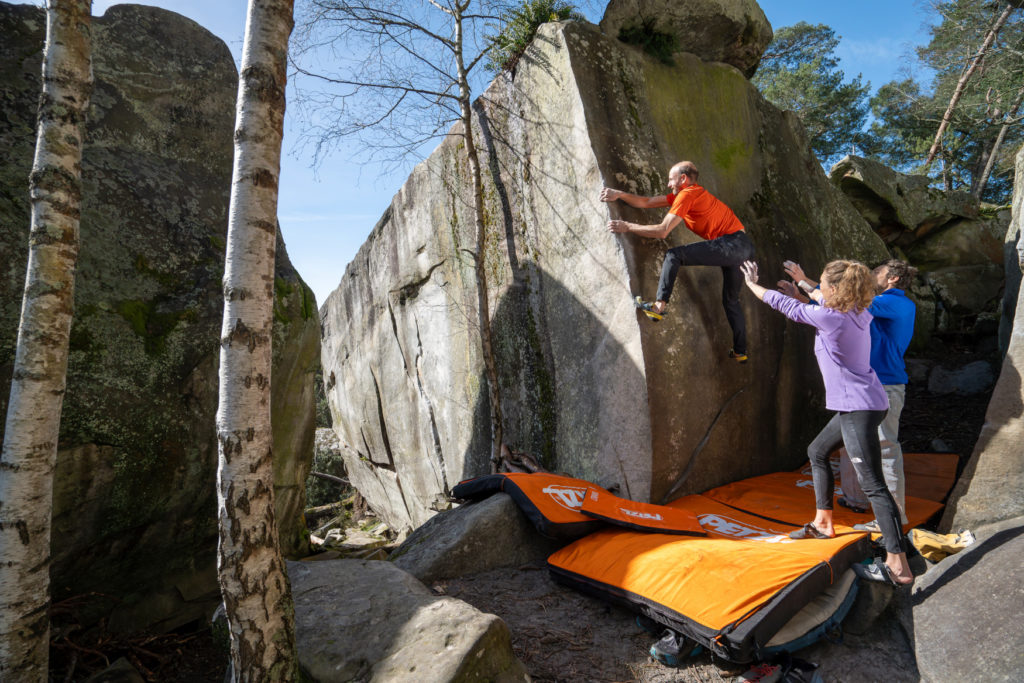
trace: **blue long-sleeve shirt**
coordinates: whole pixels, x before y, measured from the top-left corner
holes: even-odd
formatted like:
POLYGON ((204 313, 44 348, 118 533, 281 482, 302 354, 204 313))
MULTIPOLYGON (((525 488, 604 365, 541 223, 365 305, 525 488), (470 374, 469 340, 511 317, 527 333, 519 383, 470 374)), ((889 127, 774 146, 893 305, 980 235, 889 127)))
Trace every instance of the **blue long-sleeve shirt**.
POLYGON ((838 411, 871 410, 888 410, 888 398, 870 362, 871 342, 870 326, 873 316, 866 310, 843 312, 823 306, 804 304, 777 291, 767 290, 762 301, 793 321, 813 326, 816 330, 814 350, 825 385, 827 409, 838 411))
POLYGON ((905 367, 904 356, 913 335, 916 307, 902 289, 890 288, 875 297, 868 310, 874 317, 871 323, 871 364, 883 385, 905 384, 909 381, 905 367))

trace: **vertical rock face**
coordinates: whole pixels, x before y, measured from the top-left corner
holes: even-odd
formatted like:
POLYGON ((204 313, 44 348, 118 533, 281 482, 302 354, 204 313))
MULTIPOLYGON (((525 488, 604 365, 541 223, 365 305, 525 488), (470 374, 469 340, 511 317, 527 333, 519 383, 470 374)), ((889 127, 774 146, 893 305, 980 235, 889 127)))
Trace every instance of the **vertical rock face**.
MULTIPOLYGON (((93 21, 95 86, 83 160, 84 199, 67 388, 63 411, 54 496, 52 580, 55 601, 92 591, 119 598, 109 622, 114 628, 169 627, 206 615, 208 604, 219 599, 215 576, 217 447, 215 433, 221 292, 232 157, 232 133, 237 74, 227 46, 198 25, 173 13, 149 7, 121 5, 93 21)), ((27 254, 29 215, 27 183, 34 147, 34 123, 45 22, 38 7, 0 3, 0 85, 4 103, 0 124, 0 290, 0 416, 6 410, 27 254)), ((274 444, 278 517, 284 549, 292 554, 302 547, 303 482, 309 466, 313 433, 313 378, 319 350, 314 298, 292 267, 279 240, 276 280, 273 383, 274 444)))
MULTIPOLYGON (((1024 380, 1024 290, 1018 283, 1015 314, 1008 325, 1009 333, 1006 338, 1006 352, 999 377, 992 394, 977 444, 951 496, 941 523, 942 529, 971 528, 1024 515, 1024 380)), ((1015 185, 1012 206, 1013 214, 1011 225, 1020 229, 1024 207, 1024 153, 1023 149, 1017 156, 1015 185)), ((1024 263, 1024 254, 1020 255, 1018 263, 1024 263)), ((1008 262, 1020 252, 1010 254, 1008 262)))
POLYGON ((1024 146, 1022 146, 1015 157, 1015 172, 1014 191, 1011 208, 1012 218, 1004 239, 1003 248, 1006 283, 1000 310, 999 337, 999 351, 1005 355, 1013 328, 1018 295, 1024 270, 1024 240, 1020 239, 1024 231, 1024 146))
MULTIPOLYGON (((665 322, 654 325, 638 318, 631 301, 633 293, 653 297, 665 248, 697 239, 681 227, 664 241, 612 235, 604 228, 609 216, 651 223, 663 217, 597 201, 603 184, 651 195, 663 192, 670 164, 685 158, 698 164, 702 184, 734 209, 753 237, 767 285, 783 275, 781 261, 796 258, 812 273, 833 258, 885 259, 885 246, 827 179, 811 153, 796 118, 769 106, 738 70, 683 54, 669 67, 583 23, 545 24, 513 75, 500 76, 474 107, 488 173, 486 261, 508 444, 538 456, 548 468, 587 478, 633 499, 660 501, 738 478, 798 464, 810 439, 823 424, 822 386, 812 355, 812 331, 789 323, 744 291, 752 361, 740 366, 726 358, 732 338, 720 305, 721 275, 718 268, 683 269, 665 322)), ((324 375, 335 428, 347 448, 346 467, 352 482, 393 527, 419 526, 456 481, 488 471, 487 396, 475 319, 475 289, 469 250, 475 249, 464 149, 454 134, 414 171, 321 309, 324 375)))

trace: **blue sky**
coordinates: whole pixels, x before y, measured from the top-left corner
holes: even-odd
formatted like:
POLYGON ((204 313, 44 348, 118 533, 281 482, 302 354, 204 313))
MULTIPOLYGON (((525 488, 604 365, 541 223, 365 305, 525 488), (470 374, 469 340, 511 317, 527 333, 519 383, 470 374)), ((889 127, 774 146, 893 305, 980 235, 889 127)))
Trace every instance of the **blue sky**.
MULTIPOLYGON (((297 147, 299 125, 291 114, 286 119, 279 202, 279 215, 283 234, 291 261, 314 291, 319 306, 340 281, 345 269, 407 176, 413 164, 400 172, 384 175, 373 165, 355 163, 340 153, 326 160, 315 173, 310 167, 311 153, 297 147)), ((759 0, 774 29, 801 21, 829 24, 842 39, 837 52, 848 78, 860 73, 875 88, 897 77, 900 68, 911 63, 912 47, 928 39, 924 23, 928 17, 922 0, 863 0, 853 3, 830 0, 759 0)), ((223 39, 239 62, 245 23, 246 0, 133 0, 138 4, 161 6, 187 16, 223 39)), ((93 0, 93 15, 100 15, 117 2, 109 0, 93 0)), ((603 11, 603 3, 597 12, 586 12, 595 22, 603 11)))

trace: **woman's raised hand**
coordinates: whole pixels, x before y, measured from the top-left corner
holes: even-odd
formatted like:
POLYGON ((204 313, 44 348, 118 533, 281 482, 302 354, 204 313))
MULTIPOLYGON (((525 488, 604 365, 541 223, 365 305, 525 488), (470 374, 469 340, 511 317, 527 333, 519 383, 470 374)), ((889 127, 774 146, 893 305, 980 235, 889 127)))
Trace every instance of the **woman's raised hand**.
POLYGON ((759 275, 757 263, 753 261, 745 261, 740 267, 742 273, 743 273, 745 280, 748 284, 757 284, 759 275))

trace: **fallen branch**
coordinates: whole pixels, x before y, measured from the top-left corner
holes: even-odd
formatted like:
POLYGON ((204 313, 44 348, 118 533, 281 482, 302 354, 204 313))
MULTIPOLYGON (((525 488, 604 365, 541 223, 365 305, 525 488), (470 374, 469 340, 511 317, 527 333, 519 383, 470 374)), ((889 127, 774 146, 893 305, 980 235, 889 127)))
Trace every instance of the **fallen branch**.
POLYGON ((315 471, 311 471, 310 475, 326 480, 330 481, 346 486, 347 486, 351 483, 346 479, 332 475, 315 471))

